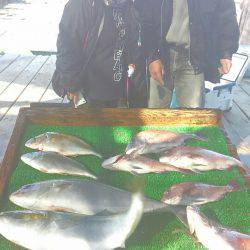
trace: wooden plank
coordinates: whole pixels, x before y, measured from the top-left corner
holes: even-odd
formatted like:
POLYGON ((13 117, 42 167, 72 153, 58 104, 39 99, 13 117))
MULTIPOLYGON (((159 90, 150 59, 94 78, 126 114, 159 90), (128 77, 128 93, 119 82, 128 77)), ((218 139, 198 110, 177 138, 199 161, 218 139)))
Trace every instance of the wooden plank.
POLYGON ((9 110, 5 116, 0 123, 0 132, 1 130, 0 139, 1 143, 0 152, 0 163, 3 157, 13 130, 19 110, 22 107, 28 106, 32 102, 38 101, 41 97, 45 91, 50 82, 54 69, 55 57, 50 57, 48 61, 44 65, 36 76, 30 83, 28 86, 19 97, 16 102, 9 110))
POLYGON ((184 109, 180 109, 176 110, 172 109, 130 109, 130 112, 126 109, 102 109, 84 108, 75 109, 71 107, 66 108, 64 107, 60 108, 51 106, 52 107, 45 106, 46 108, 37 108, 32 109, 32 103, 31 108, 27 113, 27 116, 31 122, 38 124, 63 125, 76 126, 80 125, 92 126, 105 125, 109 126, 116 125, 126 126, 149 125, 162 125, 160 126, 173 125, 208 126, 218 125, 218 121, 221 117, 221 112, 212 110, 184 109), (45 112, 47 117, 40 117, 45 112), (74 118, 72 122, 72 117, 74 118))
POLYGON ((248 94, 237 85, 235 88, 234 97, 234 101, 238 107, 247 117, 250 121, 250 103, 248 94))
POLYGON ((11 83, 17 79, 20 74, 24 71, 35 58, 35 56, 31 55, 33 56, 21 56, 19 57, 10 65, 2 72, 0 74, 0 95, 11 83))
MULTIPOLYGON (((239 109, 237 105, 234 105, 231 111, 227 112, 224 112, 224 116, 225 118, 228 122, 234 129, 239 135, 241 139, 242 140, 249 135, 250 135, 250 120, 248 120, 247 116, 239 109)), ((250 102, 250 97, 249 100, 250 102)))
POLYGON ((5 115, 8 111, 14 104, 19 97, 35 77, 44 64, 48 58, 48 57, 37 56, 32 62, 15 80, 0 96, 0 102, 1 100, 0 107, 0 120, 2 120, 5 115))
POLYGON ((5 155, 4 160, 1 165, 0 174, 0 207, 2 203, 3 204, 4 204, 3 200, 6 200, 6 196, 3 194, 6 194, 7 185, 10 177, 15 167, 18 160, 19 155, 18 154, 18 150, 21 142, 21 138, 25 128, 26 122, 25 114, 21 109, 18 117, 12 136, 8 145, 8 148, 5 155))
POLYGON ((20 55, 10 54, 5 54, 1 56, 0 59, 0 74, 3 71, 15 61, 19 56, 20 55))

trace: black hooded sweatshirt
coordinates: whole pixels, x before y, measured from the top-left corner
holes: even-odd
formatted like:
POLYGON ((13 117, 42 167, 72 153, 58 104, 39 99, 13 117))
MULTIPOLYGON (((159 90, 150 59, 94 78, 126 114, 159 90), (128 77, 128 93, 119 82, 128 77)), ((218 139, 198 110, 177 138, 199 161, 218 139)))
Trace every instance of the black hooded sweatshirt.
POLYGON ((59 34, 57 44, 57 55, 56 70, 53 77, 52 82, 54 90, 59 96, 63 96, 69 92, 83 91, 90 99, 105 100, 113 100, 118 99, 124 96, 124 91, 125 77, 128 64, 136 64, 141 55, 141 49, 139 45, 140 35, 140 24, 133 11, 132 1, 127 1, 126 5, 122 7, 124 12, 123 19, 126 31, 126 35, 123 40, 124 46, 124 51, 123 55, 119 57, 119 51, 117 51, 117 37, 121 31, 115 26, 119 24, 120 20, 115 21, 114 9, 105 5, 102 0, 70 0, 65 7, 59 28, 59 34))

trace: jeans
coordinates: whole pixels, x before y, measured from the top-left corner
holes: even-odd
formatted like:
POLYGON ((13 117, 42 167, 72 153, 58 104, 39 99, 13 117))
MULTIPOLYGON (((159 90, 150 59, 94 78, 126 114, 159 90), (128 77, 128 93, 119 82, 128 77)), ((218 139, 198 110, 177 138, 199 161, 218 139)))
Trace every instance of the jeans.
MULTIPOLYGON (((176 91, 176 98, 178 107, 183 108, 200 108, 204 106, 205 86, 204 78, 204 74, 202 73, 197 74, 192 66, 189 61, 187 56, 183 55, 183 54, 171 49, 170 54, 170 64, 171 62, 170 72, 174 87, 176 91)), ((151 78, 150 83, 150 87, 149 108, 169 108, 171 102, 173 91, 165 86, 160 86, 156 81, 151 78)))

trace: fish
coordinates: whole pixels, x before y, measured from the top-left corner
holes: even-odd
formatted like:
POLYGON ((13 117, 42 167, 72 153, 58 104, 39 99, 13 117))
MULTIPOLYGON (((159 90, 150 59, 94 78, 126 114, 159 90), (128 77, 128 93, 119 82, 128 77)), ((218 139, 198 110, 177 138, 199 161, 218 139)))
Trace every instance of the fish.
POLYGON ((45 211, 16 211, 1 213, 0 216, 0 233, 2 236, 18 245, 28 249, 59 250, 67 249, 82 250, 109 250, 124 247, 127 239, 133 233, 140 221, 143 211, 143 200, 140 194, 133 195, 127 211, 113 215, 98 215, 88 216, 65 213, 61 213, 45 211))
POLYGON ((54 132, 47 132, 45 133, 37 136, 28 140, 25 144, 26 147, 37 150, 41 151, 50 152, 54 152, 67 156, 90 155, 98 156, 96 157, 102 158, 102 157, 99 153, 95 152, 93 148, 81 139, 74 136, 62 134, 54 132))
POLYGON ((97 177, 89 172, 85 166, 76 161, 54 152, 44 152, 40 151, 38 152, 34 152, 25 154, 21 156, 21 160, 28 165, 42 172, 52 174, 73 175, 91 177, 89 178, 97 179, 97 177))
MULTIPOLYGON (((31 184, 25 185, 15 192, 11 194, 9 198, 11 202, 23 208, 30 210, 54 211, 61 212, 68 212, 89 215, 94 215, 105 211, 108 213, 120 213, 126 211, 130 205, 131 197, 131 193, 90 179, 85 179, 83 180, 49 180, 31 184)), ((171 211, 172 213, 171 207, 164 203, 144 197, 144 212, 148 213, 156 211, 171 211)))
POLYGON ((165 192, 161 201, 167 204, 176 205, 181 205, 186 206, 206 204, 207 203, 217 201, 223 199, 226 194, 232 192, 236 192, 240 190, 240 186, 233 179, 228 185, 224 186, 217 186, 201 183, 186 182, 178 184, 176 184, 171 187, 165 192))
POLYGON ((204 141, 208 140, 202 135, 198 133, 197 134, 179 133, 163 130, 147 130, 138 133, 132 138, 131 142, 127 145, 126 150, 125 149, 126 154, 142 154, 155 153, 157 154, 162 153, 168 150, 178 146, 184 145, 187 140, 190 139, 195 139, 204 141))
POLYGON ((188 147, 182 146, 170 150, 166 152, 160 157, 159 161, 163 163, 170 164, 178 168, 187 169, 193 172, 199 173, 200 172, 212 170, 231 170, 233 166, 237 166, 245 172, 246 167, 239 160, 232 157, 228 156, 212 151, 198 147, 188 147))
POLYGON ((106 160, 102 163, 102 167, 106 169, 117 171, 122 171, 129 172, 135 175, 143 174, 156 173, 164 173, 173 171, 180 172, 185 174, 189 174, 191 172, 188 170, 183 170, 179 168, 177 168, 169 164, 164 164, 159 162, 159 161, 148 158, 143 156, 137 155, 117 155, 106 160))
POLYGON ((216 250, 220 249, 227 250, 250 250, 250 235, 241 233, 236 231, 232 229, 226 228, 216 223, 211 222, 206 218, 204 214, 201 213, 198 207, 187 206, 187 216, 189 227, 190 232, 192 235, 195 234, 199 241, 204 246, 210 250, 216 250))

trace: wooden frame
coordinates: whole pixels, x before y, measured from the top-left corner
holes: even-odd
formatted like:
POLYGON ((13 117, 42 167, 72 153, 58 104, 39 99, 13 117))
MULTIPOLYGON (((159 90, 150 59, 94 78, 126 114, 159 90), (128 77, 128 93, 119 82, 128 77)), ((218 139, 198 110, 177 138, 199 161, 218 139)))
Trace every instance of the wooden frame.
POLYGON ((231 142, 226 133, 221 122, 222 112, 213 110, 171 109, 128 109, 92 109, 86 108, 78 109, 74 109, 68 105, 60 106, 56 104, 38 104, 34 103, 28 108, 21 108, 5 155, 3 161, 0 171, 0 204, 3 204, 9 180, 18 162, 18 155, 21 139, 24 131, 27 124, 53 125, 74 126, 127 126, 150 125, 170 125, 175 126, 179 125, 202 126, 219 126, 226 137, 230 152, 234 157, 238 157, 236 149, 231 142))

